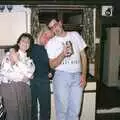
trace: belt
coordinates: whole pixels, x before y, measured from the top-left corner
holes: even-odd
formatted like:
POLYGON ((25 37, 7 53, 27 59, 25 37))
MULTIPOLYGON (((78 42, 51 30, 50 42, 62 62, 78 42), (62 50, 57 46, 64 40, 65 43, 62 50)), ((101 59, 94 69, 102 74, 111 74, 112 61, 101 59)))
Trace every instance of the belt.
MULTIPOLYGON (((16 81, 10 80, 6 80, 4 81, 0 81, 0 84, 3 84, 1 83, 5 84, 18 83, 23 81, 16 81)), ((27 82, 23 82, 26 83, 28 85, 30 85, 29 81, 27 82)))
POLYGON ((15 81, 7 80, 3 80, 5 81, 1 81, 1 83, 6 83, 10 84, 15 81))

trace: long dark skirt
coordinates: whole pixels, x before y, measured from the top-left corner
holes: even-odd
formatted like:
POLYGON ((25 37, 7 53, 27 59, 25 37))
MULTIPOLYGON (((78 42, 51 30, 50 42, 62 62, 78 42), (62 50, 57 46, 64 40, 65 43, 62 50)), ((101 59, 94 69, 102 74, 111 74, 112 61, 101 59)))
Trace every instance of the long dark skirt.
POLYGON ((3 96, 4 104, 4 105, 7 110, 7 116, 6 114, 7 120, 31 120, 31 97, 30 86, 25 83, 21 82, 13 82, 11 83, 2 83, 0 86, 0 95, 3 96))

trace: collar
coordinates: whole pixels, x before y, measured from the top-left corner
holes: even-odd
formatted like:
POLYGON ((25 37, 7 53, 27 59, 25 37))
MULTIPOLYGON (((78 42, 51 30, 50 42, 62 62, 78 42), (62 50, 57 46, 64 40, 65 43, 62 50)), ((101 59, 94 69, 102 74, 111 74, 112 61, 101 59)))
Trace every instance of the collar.
POLYGON ((19 55, 22 57, 26 57, 27 55, 27 53, 25 52, 20 51, 22 50, 18 50, 19 55))

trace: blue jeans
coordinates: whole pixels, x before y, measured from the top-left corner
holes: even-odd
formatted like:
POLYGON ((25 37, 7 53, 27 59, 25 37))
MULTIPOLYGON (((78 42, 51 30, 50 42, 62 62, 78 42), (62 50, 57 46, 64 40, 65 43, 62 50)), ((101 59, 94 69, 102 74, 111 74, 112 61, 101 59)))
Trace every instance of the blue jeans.
POLYGON ((78 120, 79 118, 79 114, 81 106, 82 98, 83 88, 80 87, 80 75, 79 71, 78 73, 72 73, 61 71, 56 71, 53 79, 53 86, 55 101, 56 116, 56 120, 78 120))

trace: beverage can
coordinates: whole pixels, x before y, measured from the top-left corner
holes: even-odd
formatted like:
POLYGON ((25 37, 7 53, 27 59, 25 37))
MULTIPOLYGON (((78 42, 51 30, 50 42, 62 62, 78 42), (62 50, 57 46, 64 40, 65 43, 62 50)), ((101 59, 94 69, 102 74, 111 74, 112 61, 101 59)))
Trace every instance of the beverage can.
POLYGON ((72 42, 70 41, 66 41, 66 45, 69 49, 68 54, 68 56, 71 56, 73 53, 73 49, 72 42))

